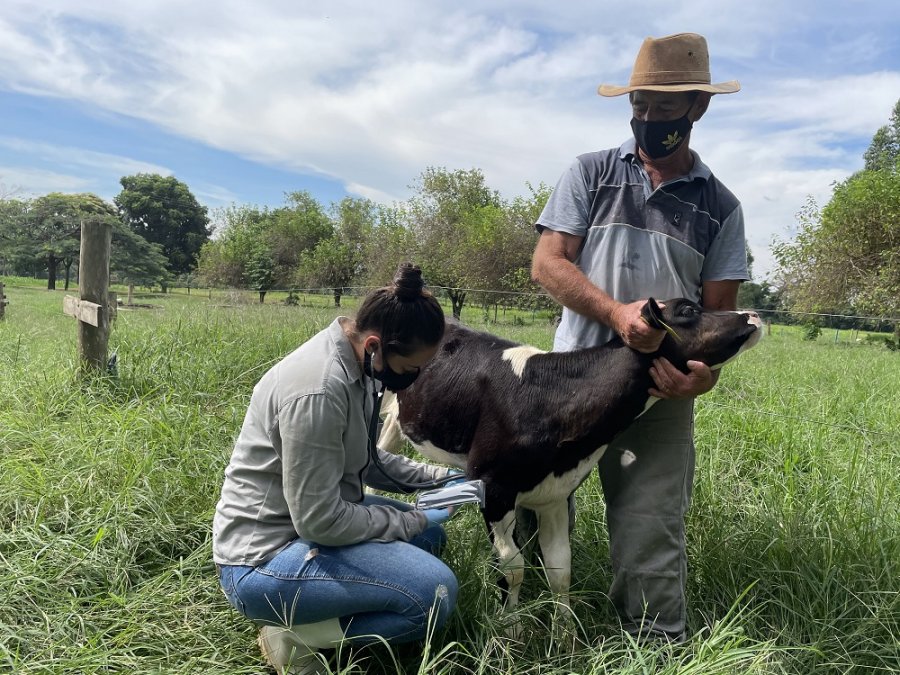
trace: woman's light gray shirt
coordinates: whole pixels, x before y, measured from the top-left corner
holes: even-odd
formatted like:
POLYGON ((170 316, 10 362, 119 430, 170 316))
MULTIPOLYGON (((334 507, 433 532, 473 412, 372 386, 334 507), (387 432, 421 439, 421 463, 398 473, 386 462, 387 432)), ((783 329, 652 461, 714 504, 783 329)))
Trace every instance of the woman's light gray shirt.
MULTIPOLYGON (((257 566, 298 536, 322 545, 348 545, 369 540, 383 541, 408 540, 424 530, 428 522, 421 511, 402 512, 388 506, 362 506, 363 483, 382 489, 397 489, 373 467, 369 470, 367 424, 372 412, 372 380, 364 376, 342 325, 350 319, 340 317, 269 370, 255 387, 228 467, 213 523, 213 558, 219 564, 257 566)), ((447 468, 429 466, 378 450, 388 474, 405 482, 417 482, 447 475, 447 468)))

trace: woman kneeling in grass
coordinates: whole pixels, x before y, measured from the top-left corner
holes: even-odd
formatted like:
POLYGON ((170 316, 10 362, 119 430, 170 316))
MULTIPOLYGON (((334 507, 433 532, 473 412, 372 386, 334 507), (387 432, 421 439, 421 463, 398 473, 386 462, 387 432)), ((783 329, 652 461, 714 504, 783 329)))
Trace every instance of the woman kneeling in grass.
POLYGON ((422 639, 429 625, 444 626, 457 600, 457 578, 436 556, 447 538, 440 523, 450 516, 448 509, 415 510, 403 502, 364 493, 364 485, 395 491, 398 483, 409 485, 446 477, 451 471, 376 450, 384 471, 370 461, 374 380, 392 391, 407 387, 434 355, 444 330, 444 315, 435 298, 425 290, 420 269, 404 262, 391 285, 367 294, 354 320, 342 316, 271 368, 255 387, 225 478, 213 525, 213 555, 225 595, 236 610, 260 625, 259 643, 266 661, 280 673, 317 673, 326 665, 318 651, 341 643, 362 644, 381 639, 393 644, 422 639))

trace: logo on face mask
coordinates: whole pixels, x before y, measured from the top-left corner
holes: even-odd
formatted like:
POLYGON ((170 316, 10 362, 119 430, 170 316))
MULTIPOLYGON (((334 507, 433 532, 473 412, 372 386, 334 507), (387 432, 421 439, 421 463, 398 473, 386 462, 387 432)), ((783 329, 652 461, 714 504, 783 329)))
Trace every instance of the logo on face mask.
POLYGON ((398 373, 392 370, 387 362, 386 353, 382 354, 383 369, 377 372, 372 365, 372 355, 367 351, 365 351, 364 360, 364 372, 371 377, 381 382, 388 390, 396 392, 407 388, 412 385, 419 375, 420 369, 407 373, 398 373))
POLYGON ((654 159, 660 159, 673 153, 682 143, 692 128, 692 124, 687 114, 677 120, 665 121, 643 121, 636 118, 632 118, 631 125, 636 142, 646 155, 654 159))

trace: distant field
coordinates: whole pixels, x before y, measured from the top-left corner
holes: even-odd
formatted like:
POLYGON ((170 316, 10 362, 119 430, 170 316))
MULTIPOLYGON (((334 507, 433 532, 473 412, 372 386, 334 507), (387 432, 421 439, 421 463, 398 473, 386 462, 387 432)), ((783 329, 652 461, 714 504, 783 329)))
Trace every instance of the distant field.
MULTIPOLYGON (((62 314, 62 291, 50 292, 19 279, 2 278, 11 304, 0 326, 0 673, 264 673, 251 625, 230 609, 216 586, 210 551, 210 524, 224 469, 254 384, 267 368, 338 315, 329 296, 309 296, 295 308, 276 301, 261 306, 235 294, 201 292, 141 295, 135 301, 152 307, 119 310, 110 344, 118 353, 118 376, 85 384, 75 380, 75 320, 62 314)), ((529 570, 521 616, 531 632, 525 645, 502 638, 488 539, 472 506, 450 522, 447 561, 461 579, 461 605, 447 629, 434 636, 423 655, 421 644, 351 654, 346 672, 530 674, 747 673, 895 673, 900 667, 900 353, 857 342, 849 331, 825 331, 816 342, 804 342, 799 329, 776 326, 761 344, 726 368, 717 389, 697 401, 697 476, 689 527, 691 643, 681 648, 640 648, 621 636, 605 594, 610 579, 600 485, 593 476, 578 492, 579 519, 573 537, 573 605, 579 624, 571 640, 554 637, 544 628, 552 609, 539 571, 529 570)), ((466 306, 465 323, 544 348, 550 347, 553 328, 541 314, 498 312, 499 323, 484 323, 484 309, 466 306)))

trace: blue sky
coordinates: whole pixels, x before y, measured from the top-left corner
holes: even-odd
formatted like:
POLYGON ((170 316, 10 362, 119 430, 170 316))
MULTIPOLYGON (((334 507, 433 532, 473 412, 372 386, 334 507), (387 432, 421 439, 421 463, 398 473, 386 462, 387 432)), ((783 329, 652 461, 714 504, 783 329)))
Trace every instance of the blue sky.
POLYGON ((177 176, 212 210, 231 203, 280 204, 286 191, 305 189, 327 204, 349 194, 387 203, 409 197, 411 184, 426 167, 481 168, 490 185, 509 198, 526 192, 526 182, 554 184, 575 154, 621 144, 630 134, 627 100, 597 97, 598 83, 625 83, 642 38, 684 31, 702 32, 710 44, 713 81, 741 80, 742 92, 714 98, 707 116, 695 126, 691 145, 743 202, 757 280, 770 271, 772 237, 789 237, 794 217, 809 195, 824 205, 834 184, 862 167, 862 155, 876 129, 887 122, 900 91, 900 4, 892 0, 810 1, 575 2, 460 0, 455 2, 195 1, 43 0, 39 3, 5 0, 0 23, 0 194, 25 197, 53 191, 92 192, 110 200, 119 190, 119 177, 144 170, 177 176))

